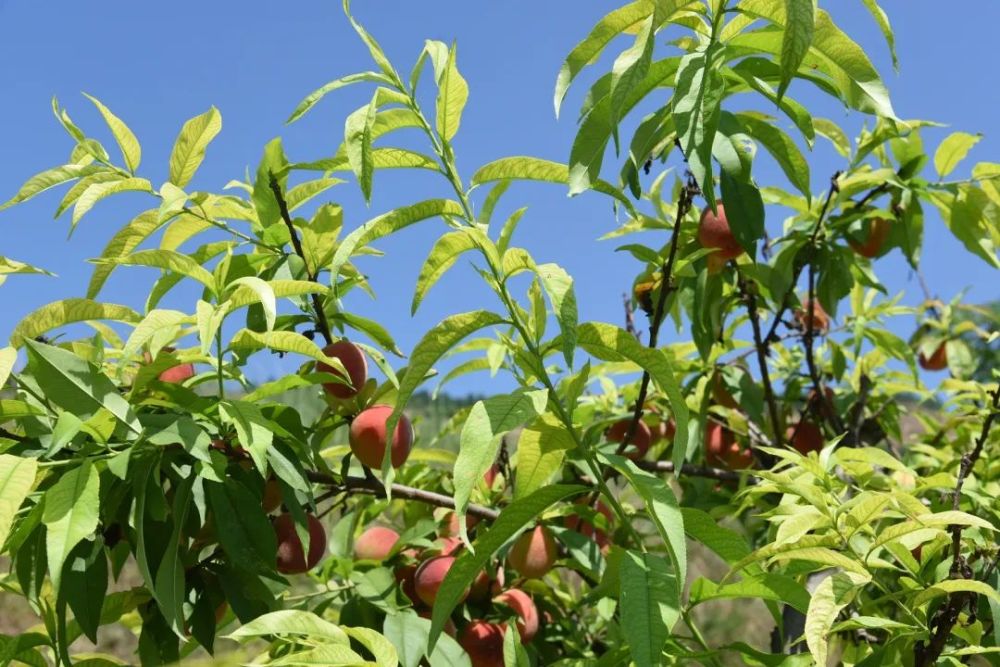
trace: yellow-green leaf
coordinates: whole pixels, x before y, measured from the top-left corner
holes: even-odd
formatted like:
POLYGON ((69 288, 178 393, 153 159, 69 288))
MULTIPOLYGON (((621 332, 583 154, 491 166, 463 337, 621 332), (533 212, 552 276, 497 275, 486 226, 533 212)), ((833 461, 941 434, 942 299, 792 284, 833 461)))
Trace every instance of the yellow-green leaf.
POLYGON ((0 454, 0 549, 2 549, 16 514, 25 499, 33 487, 37 468, 37 459, 21 457, 7 454, 0 454))
POLYGON ((952 172, 968 153, 982 138, 981 134, 975 135, 963 132, 954 132, 942 141, 935 153, 934 160, 935 168, 939 178, 943 179, 952 172))
POLYGON ((67 324, 89 320, 107 320, 131 323, 139 321, 140 317, 134 310, 122 305, 99 303, 88 299, 72 298, 50 303, 32 312, 19 322, 12 334, 10 340, 12 346, 21 347, 26 339, 34 339, 42 334, 67 324))
POLYGON ((83 93, 98 109, 111 131, 121 151, 126 165, 129 171, 134 174, 141 162, 141 148, 137 139, 128 126, 99 100, 87 94, 83 93))
POLYGON ((206 149, 208 145, 220 131, 222 126, 222 118, 218 110, 213 106, 208 111, 185 122, 176 140, 170 157, 169 168, 169 180, 175 185, 182 188, 188 184, 204 159, 206 149))

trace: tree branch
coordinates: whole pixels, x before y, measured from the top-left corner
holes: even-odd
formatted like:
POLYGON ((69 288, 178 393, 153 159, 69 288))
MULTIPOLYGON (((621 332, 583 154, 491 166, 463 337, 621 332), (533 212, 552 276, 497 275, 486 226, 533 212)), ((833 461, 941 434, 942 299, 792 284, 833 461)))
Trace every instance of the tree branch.
MULTIPOLYGON (((277 178, 272 171, 269 184, 279 206, 280 213, 290 235, 291 242, 296 254, 301 258, 304 264, 308 280, 312 282, 318 282, 317 277, 309 268, 305 253, 300 241, 277 178)), ((328 320, 326 316, 322 301, 318 294, 312 293, 311 298, 316 317, 319 330, 328 345, 333 344, 333 338, 328 320)))
POLYGON ((767 405, 772 426, 773 439, 776 446, 782 446, 784 439, 780 424, 780 417, 767 365, 768 345, 767 339, 762 338, 757 306, 756 292, 747 283, 740 272, 738 272, 738 286, 745 301, 753 333, 754 345, 764 390, 765 401, 767 405))
MULTIPOLYGON (((927 667, 935 663, 942 653, 963 608, 975 599, 975 594, 963 591, 950 594, 947 602, 936 614, 929 644, 917 643, 915 647, 915 667, 927 667)), ((958 511, 960 507, 961 492, 966 479, 981 456, 992 426, 1000 411, 1000 385, 992 393, 992 400, 989 412, 984 420, 981 432, 972 451, 963 455, 952 500, 953 510, 958 511)), ((961 538, 964 527, 957 525, 951 526, 953 559, 950 572, 951 578, 972 579, 971 567, 961 553, 961 538)))

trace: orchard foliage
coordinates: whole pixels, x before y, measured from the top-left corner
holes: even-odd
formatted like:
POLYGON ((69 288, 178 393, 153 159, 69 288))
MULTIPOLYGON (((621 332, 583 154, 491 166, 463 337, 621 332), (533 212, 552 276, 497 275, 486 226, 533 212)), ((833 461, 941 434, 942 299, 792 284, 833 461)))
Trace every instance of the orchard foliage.
MULTIPOLYGON (((973 654, 994 665, 1000 648, 996 495, 1000 489, 997 372, 973 356, 996 339, 995 319, 978 319, 960 299, 907 308, 878 281, 880 258, 897 251, 919 270, 924 226, 939 218, 976 260, 1000 268, 1000 164, 982 163, 958 173, 978 136, 955 131, 930 150, 923 143, 930 121, 900 119, 870 57, 812 0, 637 0, 607 13, 569 54, 557 77, 554 107, 611 45, 624 47, 586 93, 567 163, 510 155, 462 175, 452 145, 471 94, 454 46, 428 40, 409 73, 400 73, 368 32, 346 13, 372 58, 373 69, 337 78, 306 97, 290 115, 330 128, 321 101, 343 86, 369 86, 373 97, 343 121, 343 141, 318 155, 288 157, 279 138, 268 143, 254 172, 216 192, 201 189, 196 176, 223 124, 215 107, 183 123, 162 185, 144 178, 140 142, 122 119, 92 97, 118 149, 111 152, 54 102, 52 111, 73 142, 68 162, 30 178, 2 209, 67 184, 56 212, 85 234, 87 214, 109 196, 142 192, 149 200, 105 245, 85 293, 39 307, 16 326, 0 356, 0 551, 11 560, 3 591, 25 597, 43 623, 20 636, 0 638, 2 662, 108 664, 111 658, 79 654, 73 642, 116 622, 136 630, 141 664, 164 664, 223 647, 259 664, 403 665, 752 664, 960 664, 973 654), (550 259, 513 241, 523 214, 517 183, 544 181, 608 208, 609 237, 638 236, 621 247, 636 259, 632 302, 650 328, 580 320, 574 278, 550 259), (404 355, 384 326, 345 308, 345 296, 372 290, 356 260, 376 253, 379 240, 413 224, 445 224, 415 281, 413 312, 459 259, 472 263, 495 297, 480 310, 448 315, 404 355), (430 385, 442 364, 450 368, 437 383, 485 369, 517 379, 518 390, 481 399, 444 426, 460 442, 457 455, 415 437, 405 411, 412 396, 430 385), (360 224, 330 197, 352 176, 368 202, 377 202, 376 175, 386 169, 427 170, 441 178, 454 194, 403 205, 360 224), (776 628, 771 637, 706 635, 699 608, 762 601, 776 628), (794 99, 806 88, 831 97, 866 122, 856 140, 794 99), (150 276, 149 297, 136 307, 102 302, 101 289, 117 270, 150 276), (243 373, 251 356, 272 351, 300 360, 298 372, 256 387, 243 373), (829 141, 843 159, 836 174, 811 174, 808 154, 817 141, 829 141), (693 553, 719 558, 729 571, 719 579, 697 576, 688 565, 693 553), (292 388, 310 392, 324 406, 315 417, 281 399, 292 388), (201 294, 183 311, 161 307, 164 297, 184 284, 201 294), (758 150, 773 158, 784 178, 765 185, 758 178, 758 150), (915 315, 921 324, 909 341, 890 332, 890 320, 915 315), (392 146, 393 134, 404 128, 422 132, 423 150, 392 146), (139 570, 141 585, 108 591, 125 566, 139 570), (922 426, 902 431, 904 416, 922 426)), ((895 41, 887 17, 874 0, 865 1, 891 50, 895 41)), ((0 257, 0 276, 46 271, 0 257)))

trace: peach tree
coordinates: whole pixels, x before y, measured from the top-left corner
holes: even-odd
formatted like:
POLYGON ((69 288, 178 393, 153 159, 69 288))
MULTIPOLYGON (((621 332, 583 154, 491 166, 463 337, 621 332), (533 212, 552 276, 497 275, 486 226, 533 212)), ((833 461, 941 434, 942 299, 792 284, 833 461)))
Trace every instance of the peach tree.
MULTIPOLYGON (((369 86, 372 99, 344 119, 342 143, 294 162, 277 139, 266 145, 256 171, 216 192, 196 188, 193 179, 223 121, 215 107, 183 123, 162 185, 143 177, 140 142, 121 118, 91 97, 118 149, 110 152, 54 102, 55 116, 72 141, 69 161, 28 179, 3 209, 68 184, 56 211, 75 227, 101 200, 130 191, 150 202, 107 242, 84 293, 40 307, 16 325, 0 355, 0 552, 10 560, 2 594, 23 596, 41 621, 17 636, 0 637, 0 659, 31 664, 114 664, 116 657, 80 652, 77 640, 117 623, 137 633, 140 664, 167 664, 215 650, 260 664, 398 665, 841 664, 859 665, 995 663, 1000 647, 997 527, 998 369, 981 367, 972 350, 992 349, 997 328, 960 298, 907 307, 877 277, 882 257, 897 252, 919 271, 924 223, 941 220, 975 260, 1000 268, 1000 164, 982 162, 954 175, 978 137, 955 131, 929 152, 921 137, 933 122, 899 119, 870 57, 812 0, 636 0, 601 17, 558 70, 554 105, 612 43, 625 46, 588 90, 566 164, 525 156, 503 157, 463 176, 452 147, 470 93, 453 46, 430 40, 404 76, 356 20, 344 11, 372 58, 372 70, 336 78, 303 99, 288 120, 297 121, 341 87, 369 86), (523 180, 547 182, 608 209, 609 235, 636 260, 624 325, 580 320, 573 277, 557 263, 513 242, 524 208, 499 217, 523 180), (344 306, 349 293, 372 291, 363 268, 383 237, 430 220, 444 226, 414 282, 413 311, 459 260, 470 262, 495 298, 478 310, 447 316, 404 355, 386 327, 344 306), (512 377, 518 388, 459 409, 436 435, 417 437, 406 406, 427 385, 486 370, 512 377), (441 178, 452 194, 395 208, 359 224, 329 196, 351 176, 370 203, 378 170, 423 170, 441 178), (145 269, 152 280, 146 303, 129 306, 99 300, 112 273, 145 269), (857 139, 793 99, 800 90, 832 98, 866 122, 857 139), (769 616, 770 636, 707 631, 713 608, 769 616), (244 375, 252 356, 277 352, 297 361, 297 371, 259 385, 244 375), (842 162, 817 193, 807 154, 816 141, 830 141, 842 162), (764 186, 753 168, 762 148, 783 176, 764 186), (422 150, 390 144, 402 128, 422 134, 422 150), (178 291, 196 296, 183 311, 160 305, 178 291), (912 316, 920 324, 909 341, 892 332, 912 316), (694 567, 695 558, 724 564, 719 577, 694 567), (138 572, 137 586, 113 585, 127 567, 138 572)), ((892 51, 889 19, 874 0, 864 1, 892 51)), ((0 276, 45 271, 0 257, 0 276)))

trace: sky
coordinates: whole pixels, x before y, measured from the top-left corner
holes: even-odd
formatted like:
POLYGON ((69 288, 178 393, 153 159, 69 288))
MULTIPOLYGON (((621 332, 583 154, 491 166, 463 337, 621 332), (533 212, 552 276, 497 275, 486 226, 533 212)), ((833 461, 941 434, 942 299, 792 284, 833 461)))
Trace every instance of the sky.
MULTIPOLYGON (((95 95, 131 126, 144 147, 141 174, 158 186, 166 179, 170 150, 182 122, 214 105, 222 112, 223 126, 191 188, 216 191, 255 167, 266 142, 280 135, 292 162, 330 157, 342 139, 344 118, 370 98, 369 87, 335 91, 296 125, 283 123, 300 99, 326 81, 373 67, 335 0, 298 0, 293 3, 173 0, 169 3, 105 0, 99 3, 42 3, 35 0, 0 0, 0 200, 7 200, 29 176, 66 161, 72 144, 49 110, 55 94, 79 126, 116 149, 98 114, 81 93, 95 95)), ((472 90, 455 146, 464 179, 479 166, 500 157, 524 154, 566 162, 575 131, 575 117, 590 80, 607 71, 623 40, 572 88, 558 120, 552 108, 553 86, 562 60, 603 14, 618 4, 580 0, 510 0, 506 2, 355 0, 354 15, 378 39, 399 71, 408 73, 426 38, 458 43, 458 65, 472 90)), ((885 44, 860 0, 823 1, 842 28, 862 44, 883 75, 899 117, 940 121, 950 127, 924 132, 925 146, 932 150, 950 131, 982 132, 985 136, 955 175, 965 175, 976 161, 1000 161, 1000 79, 996 67, 995 25, 1000 21, 1000 4, 994 0, 964 0, 946 5, 928 0, 883 0, 895 28, 901 71, 894 74, 885 44)), ((581 319, 623 323, 621 297, 641 267, 614 242, 596 240, 619 224, 605 197, 590 192, 570 199, 560 186, 519 183, 509 190, 496 216, 529 206, 513 242, 529 249, 539 262, 557 262, 575 277, 581 319)), ((98 204, 69 239, 69 218, 52 219, 62 191, 0 213, 0 254, 53 270, 59 277, 12 276, 0 290, 0 336, 5 338, 22 317, 47 302, 84 294, 92 268, 85 260, 98 256, 110 236, 149 203, 132 194, 98 204)), ((375 244, 386 256, 359 260, 379 296, 376 302, 360 295, 349 298, 347 307, 386 326, 407 352, 430 327, 451 313, 498 306, 466 262, 461 262, 430 293, 414 318, 409 304, 420 266, 445 223, 431 220, 375 244)), ((995 271, 966 252, 932 214, 925 231, 924 272, 933 292, 946 300, 967 289, 967 300, 981 302, 1000 297, 995 271)), ((327 192, 343 206, 348 230, 395 206, 451 194, 444 182, 428 174, 377 173, 374 201, 367 207, 352 182, 327 192)), ((99 299, 141 309, 156 271, 125 267, 115 272, 99 299)), ((891 293, 905 292, 905 304, 919 303, 921 289, 896 251, 875 268, 891 293)), ((862 120, 797 80, 788 93, 856 134, 862 120)), ((820 139, 810 159, 815 192, 820 192, 843 161, 820 139)), ((249 367, 250 376, 261 381, 289 371, 289 364, 263 353, 249 367)), ((495 386, 481 373, 453 383, 453 393, 487 393, 495 386)), ((759 184, 784 184, 779 171, 765 157, 755 170, 759 184)), ((179 291, 161 305, 193 312, 197 293, 179 291)), ((605 173, 614 175, 622 162, 609 151, 605 173)), ((385 145, 421 146, 412 133, 385 145)), ((779 231, 783 215, 768 215, 768 228, 779 231)), ((905 337, 913 322, 898 322, 893 327, 905 337)), ((757 109, 773 112, 762 100, 757 109)), ((433 85, 427 72, 422 86, 433 85)))

